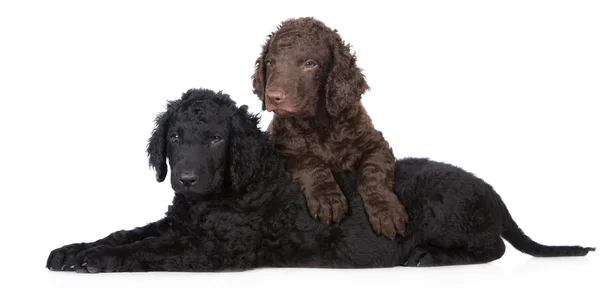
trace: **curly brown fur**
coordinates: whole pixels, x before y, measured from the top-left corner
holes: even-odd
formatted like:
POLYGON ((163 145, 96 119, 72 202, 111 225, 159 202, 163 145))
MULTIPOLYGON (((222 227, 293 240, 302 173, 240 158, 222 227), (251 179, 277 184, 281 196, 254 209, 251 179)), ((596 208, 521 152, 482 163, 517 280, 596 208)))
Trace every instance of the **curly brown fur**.
POLYGON ((356 58, 335 30, 329 28, 321 22, 312 18, 300 18, 285 21, 268 39, 257 62, 253 78, 254 93, 263 101, 263 110, 273 111, 275 115, 268 129, 275 141, 277 147, 288 157, 287 168, 293 180, 299 183, 306 197, 310 214, 327 222, 339 222, 347 212, 347 201, 332 176, 332 171, 357 171, 360 197, 364 200, 365 208, 374 231, 392 238, 398 233, 403 235, 408 217, 404 206, 392 192, 392 184, 394 180, 394 154, 381 132, 375 129, 370 118, 361 102, 361 97, 369 87, 360 69, 356 64, 356 58))

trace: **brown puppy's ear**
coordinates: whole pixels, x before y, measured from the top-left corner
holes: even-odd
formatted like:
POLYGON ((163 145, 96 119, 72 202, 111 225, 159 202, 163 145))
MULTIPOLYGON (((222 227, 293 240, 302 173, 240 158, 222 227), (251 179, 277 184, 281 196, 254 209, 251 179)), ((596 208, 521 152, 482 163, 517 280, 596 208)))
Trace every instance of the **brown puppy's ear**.
POLYGON ((356 56, 350 52, 350 45, 344 43, 339 35, 335 32, 332 45, 333 47, 331 69, 325 86, 326 96, 326 107, 327 111, 331 116, 336 117, 347 107, 360 101, 362 95, 369 87, 361 70, 356 64, 356 56))
POLYGON ((154 169, 156 173, 156 180, 160 182, 164 181, 167 173, 166 152, 166 137, 168 124, 171 117, 171 113, 170 106, 168 106, 166 111, 158 115, 155 121, 156 125, 148 141, 147 148, 147 152, 150 167, 154 169))
POLYGON ((262 102, 262 110, 266 110, 265 101, 265 86, 266 88, 265 80, 265 76, 266 72, 265 71, 264 58, 268 51, 268 47, 271 41, 272 35, 269 35, 266 42, 262 47, 262 51, 260 56, 258 58, 255 63, 255 68, 254 73, 251 78, 253 87, 253 93, 257 95, 262 102))

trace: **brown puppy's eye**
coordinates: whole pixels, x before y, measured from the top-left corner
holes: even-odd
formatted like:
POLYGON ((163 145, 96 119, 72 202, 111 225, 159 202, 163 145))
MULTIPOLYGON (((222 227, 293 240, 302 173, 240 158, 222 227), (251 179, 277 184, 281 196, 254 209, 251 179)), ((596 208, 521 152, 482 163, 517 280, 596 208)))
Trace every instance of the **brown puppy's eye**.
POLYGON ((266 67, 267 66, 271 66, 272 65, 272 61, 269 59, 268 58, 265 62, 266 67))
POLYGON ((305 63, 305 67, 307 68, 311 68, 316 67, 316 63, 315 62, 311 60, 307 60, 305 63))

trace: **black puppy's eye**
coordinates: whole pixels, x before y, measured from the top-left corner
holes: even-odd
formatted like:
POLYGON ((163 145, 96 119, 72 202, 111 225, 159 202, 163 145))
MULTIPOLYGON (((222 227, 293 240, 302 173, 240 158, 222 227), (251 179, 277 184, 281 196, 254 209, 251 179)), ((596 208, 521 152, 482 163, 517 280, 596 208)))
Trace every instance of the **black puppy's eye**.
POLYGON ((210 140, 211 145, 215 144, 221 141, 222 139, 221 137, 217 135, 213 135, 210 140))
POLYGON ((313 61, 309 59, 309 61, 308 59, 305 63, 305 67, 307 68, 311 68, 316 67, 317 64, 313 61))
POLYGON ((172 134, 170 137, 170 141, 173 143, 178 143, 179 141, 179 135, 177 134, 172 134))

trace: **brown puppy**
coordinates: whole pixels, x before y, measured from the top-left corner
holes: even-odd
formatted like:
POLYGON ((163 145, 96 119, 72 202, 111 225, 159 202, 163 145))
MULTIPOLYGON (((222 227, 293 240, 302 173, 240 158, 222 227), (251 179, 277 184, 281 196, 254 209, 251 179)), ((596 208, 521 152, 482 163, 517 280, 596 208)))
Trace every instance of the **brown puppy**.
POLYGON ((291 176, 301 187, 306 197, 310 213, 326 222, 339 222, 348 210, 347 201, 332 176, 332 171, 357 171, 358 188, 374 231, 392 238, 398 233, 403 234, 408 217, 404 207, 392 190, 394 178, 395 156, 381 132, 375 129, 369 116, 361 103, 361 96, 369 87, 360 69, 356 64, 356 58, 338 34, 319 21, 312 18, 300 18, 286 20, 269 36, 257 61, 253 78, 254 93, 263 101, 263 110, 276 113, 268 129, 272 135, 276 145, 287 157, 287 169, 291 176))

